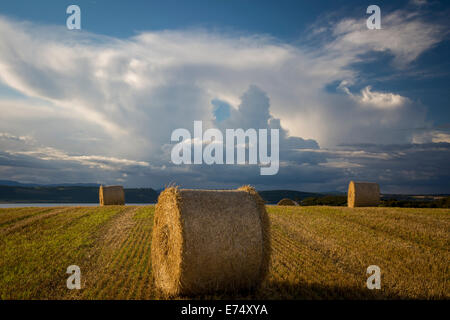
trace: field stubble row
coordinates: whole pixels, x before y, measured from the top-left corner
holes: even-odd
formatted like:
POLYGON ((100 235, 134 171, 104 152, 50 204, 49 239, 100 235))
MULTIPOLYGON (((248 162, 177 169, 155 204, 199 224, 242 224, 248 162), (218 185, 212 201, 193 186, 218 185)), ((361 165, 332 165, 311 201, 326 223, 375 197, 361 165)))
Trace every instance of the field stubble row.
MULTIPOLYGON (((359 208, 323 207, 269 207, 268 209, 272 231, 272 254, 269 274, 266 280, 256 292, 194 297, 204 299, 224 298, 259 299, 378 299, 395 298, 450 299, 449 277, 450 209, 359 208), (368 290, 365 285, 367 277, 365 268, 374 264, 380 266, 382 273, 382 290, 368 290)), ((113 206, 105 207, 0 209, 0 295, 3 299, 158 299, 152 285, 150 253, 154 207, 113 206), (77 265, 81 268, 82 290, 68 290, 66 286, 66 268, 70 265, 77 265)))

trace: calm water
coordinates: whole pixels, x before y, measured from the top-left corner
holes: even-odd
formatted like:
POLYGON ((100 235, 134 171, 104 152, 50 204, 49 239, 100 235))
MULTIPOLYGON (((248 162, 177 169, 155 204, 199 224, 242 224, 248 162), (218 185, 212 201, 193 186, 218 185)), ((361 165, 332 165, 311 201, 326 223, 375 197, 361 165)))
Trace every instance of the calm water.
MULTIPOLYGON (((97 203, 0 203, 0 208, 11 208, 32 207, 58 207, 79 206, 84 207, 95 206, 99 206, 99 204, 97 203)), ((135 203, 128 203, 125 205, 134 206, 141 206, 150 205, 152 204, 135 203)))

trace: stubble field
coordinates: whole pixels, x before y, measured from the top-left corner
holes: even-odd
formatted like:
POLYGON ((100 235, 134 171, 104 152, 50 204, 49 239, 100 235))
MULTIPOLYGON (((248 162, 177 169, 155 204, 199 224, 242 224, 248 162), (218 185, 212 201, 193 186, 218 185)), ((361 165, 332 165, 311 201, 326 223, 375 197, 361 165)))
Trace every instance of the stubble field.
MULTIPOLYGON (((272 236, 272 254, 269 276, 257 291, 224 296, 220 295, 177 298, 217 299, 450 299, 450 209, 361 208, 327 207, 284 207, 268 206, 272 236), (366 270, 369 265, 378 265, 381 269, 381 290, 369 290, 366 286, 367 275, 366 270)), ((109 207, 75 207, 0 209, 0 299, 154 299, 159 298, 152 285, 152 275, 150 253, 154 206, 113 206, 109 207), (81 271, 82 290, 69 290, 66 286, 66 268, 71 265, 78 265, 81 271)))

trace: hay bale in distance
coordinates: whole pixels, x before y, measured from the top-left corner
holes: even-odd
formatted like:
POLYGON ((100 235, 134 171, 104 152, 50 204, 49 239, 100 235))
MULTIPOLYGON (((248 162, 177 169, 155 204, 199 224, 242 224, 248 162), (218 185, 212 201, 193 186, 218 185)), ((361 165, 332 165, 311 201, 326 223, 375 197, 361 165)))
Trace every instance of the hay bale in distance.
POLYGON ((218 291, 227 292, 255 288, 266 277, 270 256, 270 237, 269 222, 264 202, 253 188, 247 186, 234 190, 194 190, 169 187, 160 194, 156 205, 151 249, 152 269, 155 285, 159 292, 166 296, 199 294, 218 291))
POLYGON ((350 181, 348 189, 347 201, 348 207, 354 208, 355 207, 359 207, 378 206, 380 199, 380 191, 378 183, 364 182, 358 182, 350 181))
POLYGON ((279 206, 297 206, 298 204, 294 201, 288 198, 284 198, 280 200, 277 204, 279 206))
POLYGON ((109 205, 124 205, 125 203, 125 199, 124 190, 122 186, 100 186, 99 191, 99 198, 100 206, 109 205))

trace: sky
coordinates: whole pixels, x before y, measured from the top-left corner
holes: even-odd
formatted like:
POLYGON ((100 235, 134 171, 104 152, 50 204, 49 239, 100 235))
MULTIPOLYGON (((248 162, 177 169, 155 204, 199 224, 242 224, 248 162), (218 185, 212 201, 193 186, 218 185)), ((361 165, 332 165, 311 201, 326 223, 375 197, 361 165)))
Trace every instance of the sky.
POLYGON ((0 179, 39 184, 80 183, 122 184, 127 187, 150 187, 158 189, 172 183, 189 188, 234 188, 248 183, 260 190, 285 189, 320 192, 345 191, 350 180, 379 182, 382 193, 450 193, 450 60, 449 23, 450 3, 429 0, 364 2, 360 1, 219 1, 29 1, 18 0, 0 2, 0 179), (171 151, 176 142, 171 141, 171 132, 182 127, 193 133, 193 121, 202 121, 205 129, 278 129, 280 133, 280 166, 277 175, 260 175, 260 165, 174 164, 171 160, 171 151), (68 30, 66 8, 73 3, 81 8, 81 30, 68 30), (367 6, 377 4, 381 11, 381 30, 367 29, 367 6))

